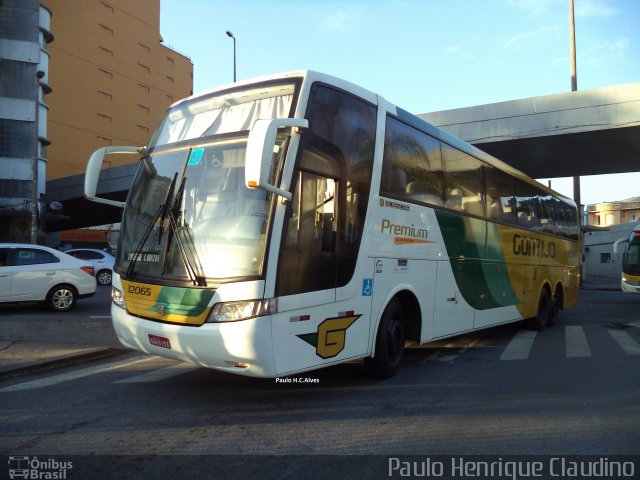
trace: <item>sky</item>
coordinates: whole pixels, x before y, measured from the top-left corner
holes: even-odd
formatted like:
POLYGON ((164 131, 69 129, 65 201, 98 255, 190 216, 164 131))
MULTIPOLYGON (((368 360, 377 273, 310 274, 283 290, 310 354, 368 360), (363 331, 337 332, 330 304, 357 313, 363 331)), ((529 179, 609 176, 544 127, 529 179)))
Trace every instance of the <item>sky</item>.
MULTIPOLYGON (((224 33, 231 30, 236 39, 236 72, 238 80, 274 73, 303 69, 316 70, 342 78, 379 94, 398 106, 417 114, 571 91, 569 23, 569 0, 248 0, 161 0, 161 33, 167 46, 190 58, 194 65, 194 93, 233 82, 233 40, 224 33)), ((575 0, 577 82, 579 90, 629 83, 640 82, 640 0, 575 0)), ((640 196, 640 173, 581 177, 581 198, 583 205, 640 196)), ((551 187, 573 198, 573 179, 552 179, 551 187)))

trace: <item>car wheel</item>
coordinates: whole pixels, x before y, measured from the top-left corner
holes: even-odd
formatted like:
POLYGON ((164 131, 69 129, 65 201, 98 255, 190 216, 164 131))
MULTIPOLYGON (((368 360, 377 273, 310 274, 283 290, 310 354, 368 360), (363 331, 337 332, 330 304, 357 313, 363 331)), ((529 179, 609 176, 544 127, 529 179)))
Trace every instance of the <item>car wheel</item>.
POLYGON ((77 294, 74 288, 68 285, 58 285, 51 290, 47 296, 46 302, 49 308, 58 312, 63 312, 71 310, 75 305, 77 297, 77 294))
POLYGON ((99 284, 105 286, 110 285, 112 281, 112 274, 110 270, 103 270, 99 271, 96 277, 97 279, 99 284))

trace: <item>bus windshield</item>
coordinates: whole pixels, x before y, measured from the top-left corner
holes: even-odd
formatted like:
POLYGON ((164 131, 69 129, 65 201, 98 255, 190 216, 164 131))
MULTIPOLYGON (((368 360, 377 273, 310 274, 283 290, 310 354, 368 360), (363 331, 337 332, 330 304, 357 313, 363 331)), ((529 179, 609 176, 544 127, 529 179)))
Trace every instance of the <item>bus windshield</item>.
POLYGON ((623 264, 622 271, 627 274, 632 275, 640 275, 640 230, 636 230, 631 233, 623 258, 623 264))
MULTIPOLYGON (((120 242, 115 270, 125 278, 151 281, 159 279, 202 286, 207 286, 207 280, 220 283, 234 279, 263 275, 266 235, 271 209, 272 195, 263 190, 247 188, 244 183, 245 154, 249 127, 256 118, 288 117, 291 109, 293 85, 277 85, 211 96, 180 103, 170 109, 155 134, 147 155, 141 160, 131 188, 123 216, 120 242)), ((287 135, 278 135, 270 170, 270 181, 275 183, 281 174, 287 135)))
POLYGON ((249 89, 218 93, 181 102, 169 109, 151 141, 150 148, 155 148, 164 145, 206 136, 224 134, 249 130, 256 119, 286 118, 290 115, 295 85, 291 83, 284 84, 269 84, 258 86, 253 86, 249 89))

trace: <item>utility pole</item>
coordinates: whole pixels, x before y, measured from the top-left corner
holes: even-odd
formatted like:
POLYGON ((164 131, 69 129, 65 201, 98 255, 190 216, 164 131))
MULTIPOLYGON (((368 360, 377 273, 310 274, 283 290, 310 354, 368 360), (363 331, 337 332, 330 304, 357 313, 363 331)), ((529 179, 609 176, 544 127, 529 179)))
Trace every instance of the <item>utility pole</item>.
POLYGON ((40 104, 39 100, 40 92, 40 81, 44 76, 44 71, 38 70, 36 74, 35 83, 35 101, 34 124, 34 138, 33 145, 34 151, 32 169, 32 181, 31 216, 30 244, 38 244, 39 208, 38 210, 39 198, 39 193, 38 189, 39 181, 39 148, 40 144, 39 137, 39 114, 40 104))
MULTIPOLYGON (((574 0, 569 0, 570 6, 570 41, 571 63, 571 92, 577 91, 577 79, 576 56, 575 28, 574 11, 574 0)), ((581 216, 582 214, 580 204, 581 203, 580 180, 580 176, 573 176, 573 186, 574 200, 577 205, 581 216)))

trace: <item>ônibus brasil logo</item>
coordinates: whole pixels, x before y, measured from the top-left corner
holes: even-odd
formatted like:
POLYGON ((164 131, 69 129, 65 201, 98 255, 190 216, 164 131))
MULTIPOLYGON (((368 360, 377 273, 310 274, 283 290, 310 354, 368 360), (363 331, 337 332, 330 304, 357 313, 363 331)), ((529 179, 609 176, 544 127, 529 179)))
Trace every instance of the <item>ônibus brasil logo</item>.
POLYGON ((346 330, 362 315, 348 315, 350 316, 328 318, 319 324, 317 331, 313 333, 301 334, 297 336, 310 345, 316 348, 316 354, 320 357, 324 359, 332 358, 338 355, 345 348, 346 330))

